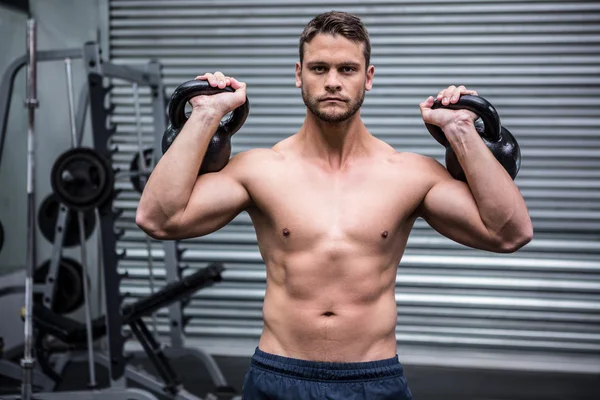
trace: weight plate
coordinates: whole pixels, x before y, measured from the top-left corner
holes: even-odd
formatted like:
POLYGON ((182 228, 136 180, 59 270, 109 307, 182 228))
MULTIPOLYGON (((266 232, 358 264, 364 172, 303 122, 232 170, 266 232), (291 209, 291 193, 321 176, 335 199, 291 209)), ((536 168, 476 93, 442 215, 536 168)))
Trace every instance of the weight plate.
MULTIPOLYGON (((81 306, 84 301, 83 274, 83 269, 80 263, 67 257, 62 257, 59 264, 52 307, 51 310, 58 314, 66 314, 72 312, 81 306)), ((51 260, 48 260, 34 271, 34 282, 37 284, 44 284, 49 270, 51 260)), ((41 303, 43 302, 43 293, 34 293, 34 301, 41 303)))
POLYGON ((89 148, 74 148, 60 155, 52 167, 51 176, 51 185, 53 190, 60 202, 73 209, 85 211, 103 205, 112 194, 114 183, 114 174, 108 161, 93 149, 89 148))
MULTIPOLYGON (((51 193, 45 199, 40 206, 38 213, 38 224, 41 232, 45 239, 54 244, 56 232, 56 224, 59 212, 59 204, 58 199, 55 194, 51 193)), ((69 209, 66 227, 64 234, 63 247, 72 247, 80 244, 79 223, 77 213, 73 212, 69 209)), ((94 210, 89 210, 84 212, 84 228, 85 238, 89 239, 95 228, 96 222, 95 214, 94 210)))
MULTIPOLYGON (((139 160, 139 152, 136 152, 130 164, 130 170, 133 174, 130 176, 130 180, 135 190, 142 193, 150 173, 142 175, 139 173, 140 169, 139 160)), ((148 148, 143 150, 143 156, 145 161, 145 165, 148 166, 152 163, 153 152, 153 148, 148 148)))

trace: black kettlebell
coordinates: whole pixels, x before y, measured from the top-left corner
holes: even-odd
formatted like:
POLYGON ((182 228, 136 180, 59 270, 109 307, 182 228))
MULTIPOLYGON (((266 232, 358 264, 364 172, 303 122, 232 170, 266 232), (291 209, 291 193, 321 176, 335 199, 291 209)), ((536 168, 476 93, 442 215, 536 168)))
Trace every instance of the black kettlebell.
MULTIPOLYGON (((513 135, 504 127, 501 124, 500 118, 496 110, 491 103, 479 96, 469 95, 462 95, 456 104, 443 105, 440 101, 435 100, 432 109, 445 108, 456 110, 461 109, 465 109, 471 111, 480 117, 475 123, 475 127, 484 142, 499 162, 505 169, 514 181, 520 168, 521 162, 521 155, 519 146, 513 135)), ((442 145, 446 148, 445 161, 447 169, 453 178, 466 182, 466 177, 454 151, 448 141, 441 128, 435 125, 429 124, 425 124, 431 135, 442 145)))
MULTIPOLYGON (((175 89, 168 105, 168 113, 169 124, 162 138, 162 150, 163 154, 167 151, 183 127, 189 116, 189 113, 185 113, 185 107, 188 101, 192 98, 199 95, 212 95, 225 92, 235 92, 230 86, 223 88, 213 87, 206 81, 198 80, 191 80, 183 83, 175 89)), ((199 174, 221 171, 228 162, 231 155, 231 136, 237 132, 243 125, 249 113, 249 102, 247 97, 245 103, 233 111, 228 119, 220 123, 219 127, 210 141, 204 158, 200 167, 199 174)))

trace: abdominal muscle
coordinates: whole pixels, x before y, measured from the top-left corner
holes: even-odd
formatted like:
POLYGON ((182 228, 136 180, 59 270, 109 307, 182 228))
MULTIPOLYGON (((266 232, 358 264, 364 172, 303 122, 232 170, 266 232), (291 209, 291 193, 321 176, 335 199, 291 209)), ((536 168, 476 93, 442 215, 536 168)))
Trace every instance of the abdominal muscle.
POLYGON ((304 360, 338 362, 363 362, 390 358, 396 356, 396 344, 395 331, 397 316, 395 297, 395 281, 397 265, 382 265, 373 262, 379 257, 347 257, 326 263, 314 262, 320 258, 313 253, 285 257, 285 263, 267 263, 267 287, 263 307, 264 329, 258 347, 265 352, 304 360))

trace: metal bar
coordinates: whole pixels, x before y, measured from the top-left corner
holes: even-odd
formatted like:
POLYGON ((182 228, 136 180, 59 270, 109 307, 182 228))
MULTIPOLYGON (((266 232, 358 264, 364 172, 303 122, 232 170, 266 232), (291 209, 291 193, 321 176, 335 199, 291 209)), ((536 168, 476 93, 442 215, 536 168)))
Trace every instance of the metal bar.
POLYGON ((0 298, 4 296, 6 296, 14 294, 24 293, 25 291, 25 287, 23 286, 9 286, 0 289, 0 298))
MULTIPOLYGON (((138 148, 138 175, 137 175, 141 185, 144 186, 147 180, 148 175, 146 174, 149 168, 146 164, 144 153, 143 143, 142 136, 143 138, 141 123, 141 113, 139 101, 139 91, 138 84, 134 82, 132 86, 133 100, 135 115, 136 129, 138 148)), ((150 291, 152 296, 155 292, 155 287, 153 261, 151 250, 151 239, 146 235, 146 245, 148 252, 148 264, 150 291)), ((152 312, 151 316, 152 320, 153 332, 156 336, 158 332, 156 314, 152 312)))
MULTIPOLYGON (((104 287, 104 275, 103 273, 104 269, 103 256, 102 235, 97 231, 96 249, 97 247, 97 283, 98 287, 97 294, 97 306, 96 315, 102 315, 106 313, 106 312, 103 306, 104 302, 104 291, 102 290, 104 287)), ((99 227, 101 220, 98 209, 96 209, 95 212, 96 222, 99 227)))
POLYGON ((174 282, 168 284, 155 294, 123 307, 122 312, 124 321, 127 322, 139 319, 144 316, 149 315, 159 309, 190 295, 199 290, 215 283, 221 280, 221 274, 224 268, 221 264, 213 264, 209 266, 199 270, 193 274, 174 282))
POLYGON ((60 266, 62 254, 62 248, 67 225, 70 217, 68 209, 63 204, 59 204, 59 208, 55 230, 55 234, 50 264, 45 280, 44 285, 35 285, 33 290, 37 293, 39 288, 43 294, 43 303, 47 308, 51 309, 53 303, 54 295, 56 291, 56 284, 58 273, 60 266))
POLYGON ((36 254, 35 181, 35 110, 38 106, 36 80, 36 24, 34 19, 27 19, 27 50, 28 56, 27 79, 27 97, 24 105, 28 108, 27 167, 27 201, 28 205, 27 218, 27 242, 25 295, 24 354, 21 364, 23 371, 23 380, 21 388, 23 400, 30 400, 32 395, 32 375, 35 362, 33 355, 33 324, 32 319, 33 297, 33 274, 36 263, 36 254))
POLYGON ((10 108, 13 87, 16 75, 22 67, 26 64, 27 56, 23 55, 13 61, 7 68, 2 78, 0 85, 0 161, 2 156, 10 108))
MULTIPOLYGON (((153 296, 155 292, 154 269, 151 248, 151 240, 149 236, 146 236, 146 244, 148 251, 148 264, 149 276, 150 292, 153 296)), ((156 336, 158 333, 157 320, 155 311, 151 315, 153 327, 153 332, 156 336)))
MULTIPOLYGON (((130 67, 116 66, 101 60, 99 47, 96 43, 88 42, 84 47, 84 62, 88 78, 94 145, 95 149, 109 160, 112 154, 112 149, 108 147, 109 138, 114 134, 114 129, 107 127, 109 115, 104 103, 109 90, 103 86, 103 78, 119 78, 146 85, 160 85, 160 75, 154 71, 146 70, 130 67)), ((102 250, 107 324, 107 328, 110 358, 110 373, 111 383, 123 379, 125 370, 125 360, 123 354, 124 339, 121 331, 122 323, 121 316, 118 311, 121 307, 121 297, 119 289, 120 277, 117 269, 118 259, 116 252, 116 236, 114 230, 114 221, 116 217, 112 208, 112 201, 108 201, 99 208, 100 224, 102 239, 102 250)))
MULTIPOLYGON (((29 55, 25 54, 18 57, 8 66, 3 75, 0 84, 0 160, 3 153, 3 148, 5 139, 11 100, 15 77, 22 67, 26 65, 29 55)), ((36 62, 54 61, 66 58, 76 59, 82 57, 82 49, 67 49, 63 50, 36 51, 36 62)))
POLYGON ((79 98, 76 120, 77 138, 76 146, 81 147, 83 139, 85 128, 85 124, 87 112, 89 101, 89 95, 87 85, 84 84, 82 87, 79 98))
POLYGON ((143 144, 142 138, 141 117, 141 112, 139 102, 139 91, 138 84, 134 82, 132 86, 133 100, 134 109, 135 117, 135 123, 136 135, 138 142, 138 171, 145 171, 146 166, 145 163, 143 144))
POLYGON ((138 319, 130 322, 130 326, 132 331, 144 349, 149 359, 165 384, 163 389, 175 395, 179 389, 180 383, 178 382, 178 378, 162 350, 161 346, 152 335, 142 320, 138 319))
MULTIPOLYGON (((149 175, 148 173, 151 169, 146 163, 143 144, 143 135, 141 121, 141 113, 139 101, 139 91, 137 83, 133 83, 132 87, 134 111, 135 115, 135 125, 137 141, 137 152, 138 158, 137 162, 138 166, 137 175, 141 186, 144 187, 149 175)), ((150 165, 153 165, 152 161, 154 157, 151 157, 150 165)))
MULTIPOLYGON (((178 273, 179 263, 179 257, 177 247, 177 241, 164 241, 163 245, 164 251, 164 260, 167 280, 167 285, 176 283, 179 279, 178 273)), ((183 318, 180 303, 173 303, 169 305, 170 331, 171 347, 178 348, 182 348, 184 344, 182 327, 183 325, 183 318)))
MULTIPOLYGON (((89 388, 96 388, 96 379, 93 344, 94 345, 92 328, 89 287, 87 278, 88 274, 87 257, 87 247, 85 235, 85 231, 84 216, 83 212, 77 212, 80 241, 81 257, 81 263, 83 271, 84 313, 85 317, 89 375, 89 388)), ((73 83, 71 65, 71 59, 66 57, 65 62, 67 89, 69 116, 71 135, 71 144, 72 148, 78 147, 83 135, 78 135, 74 106, 73 83)), ((85 116, 85 110, 82 115, 85 116)))
MULTIPOLYGON (((112 207, 112 201, 108 201, 97 209, 100 217, 100 232, 102 244, 102 254, 104 277, 104 296, 106 313, 108 348, 110 360, 110 374, 111 384, 123 382, 125 363, 123 352, 124 338, 122 334, 122 323, 119 311, 121 307, 120 278, 117 267, 118 259, 116 252, 116 236, 114 230, 114 221, 112 207)), ((89 94, 94 148, 103 156, 110 160, 111 152, 107 144, 112 133, 107 127, 108 114, 104 106, 107 90, 103 86, 103 76, 97 72, 100 61, 97 44, 89 43, 84 46, 89 94)))
POLYGON ((151 73, 147 70, 132 66, 121 65, 117 65, 110 63, 104 63, 101 67, 103 75, 107 77, 123 79, 143 85, 158 85, 161 77, 151 73))
MULTIPOLYGON (((162 153, 162 137, 167 126, 166 111, 166 104, 164 84, 160 78, 158 85, 151 86, 151 95, 153 119, 155 139, 151 162, 148 170, 152 170, 156 163, 162 153)), ((149 63, 148 68, 151 73, 162 78, 161 67, 159 63, 153 61, 149 63)))
POLYGON ((77 129, 75 119, 73 92, 73 83, 71 65, 71 59, 66 57, 65 62, 66 78, 69 116, 71 135, 71 142, 72 148, 76 147, 78 142, 77 137, 77 129))
MULTIPOLYGON (((90 380, 89 387, 94 389, 96 386, 96 379, 94 359, 93 339, 90 302, 89 288, 87 276, 88 276, 87 257, 87 247, 85 235, 84 214, 81 210, 77 213, 78 219, 79 233, 80 237, 81 259, 83 274, 84 305, 86 329, 88 357, 88 363, 90 380)), ((76 143, 76 138, 73 136, 73 142, 76 143)))

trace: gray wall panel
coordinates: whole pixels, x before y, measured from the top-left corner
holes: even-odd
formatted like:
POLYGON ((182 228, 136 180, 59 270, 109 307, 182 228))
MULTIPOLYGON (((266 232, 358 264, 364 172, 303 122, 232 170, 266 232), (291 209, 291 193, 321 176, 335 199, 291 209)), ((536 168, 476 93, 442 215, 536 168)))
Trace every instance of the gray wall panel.
MULTIPOLYGON (((372 62, 375 66, 374 89, 367 95, 361 114, 371 132, 400 151, 413 151, 443 160, 443 149, 425 132, 418 108, 419 101, 451 84, 466 84, 494 103, 507 127, 519 138, 523 157, 522 170, 516 181, 530 208, 536 235, 532 242, 516 254, 494 254, 467 248, 440 236, 422 221, 417 221, 398 272, 396 296, 398 307, 398 340, 401 346, 419 345, 456 346, 466 349, 534 350, 550 354, 583 352, 600 356, 600 134, 600 3, 587 1, 437 1, 426 4, 397 0, 375 1, 134 1, 110 0, 110 56, 115 63, 140 63, 156 57, 164 66, 164 79, 169 93, 180 83, 202 73, 219 69, 246 82, 252 110, 245 125, 234 138, 233 152, 272 145, 297 131, 306 113, 299 92, 294 86, 294 65, 298 57, 297 42, 304 25, 318 13, 340 8, 357 14, 364 19, 372 39, 372 62)), ((243 213, 223 229, 205 237, 182 242, 184 262, 193 270, 213 261, 224 261, 228 269, 221 284, 198 292, 185 312, 193 317, 186 331, 192 337, 258 339, 262 326, 261 308, 265 286, 265 269, 256 244, 256 236, 247 215, 243 213)), ((130 275, 122 284, 136 297, 148 294, 145 237, 133 224, 139 196, 125 180, 117 184, 123 190, 116 204, 125 211, 118 225, 126 230, 119 246, 129 250, 120 267, 130 275)), ((120 146, 114 162, 126 169, 136 149, 135 128, 131 87, 116 85, 112 95, 118 132, 113 141, 120 146)), ((142 95, 143 131, 149 146, 152 142, 151 115, 147 94, 142 95)), ((160 243, 155 243, 152 252, 161 280, 165 277, 160 243)), ((159 316, 167 323, 165 309, 159 316)))

